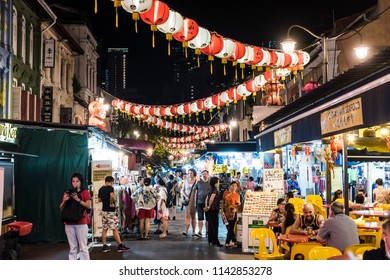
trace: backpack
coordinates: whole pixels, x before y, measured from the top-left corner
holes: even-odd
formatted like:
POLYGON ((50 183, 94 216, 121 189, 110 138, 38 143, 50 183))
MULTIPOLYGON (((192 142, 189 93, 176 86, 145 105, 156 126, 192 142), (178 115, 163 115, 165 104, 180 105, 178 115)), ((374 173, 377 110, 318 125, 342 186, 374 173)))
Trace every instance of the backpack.
POLYGON ((165 202, 167 208, 171 208, 173 205, 173 197, 169 191, 169 194, 166 190, 167 198, 165 202))
MULTIPOLYGON (((83 217, 84 212, 85 208, 78 202, 75 200, 71 198, 69 198, 65 203, 62 209, 61 210, 61 218, 62 222, 75 223, 79 222, 83 217)), ((81 196, 78 192, 78 196, 81 200, 81 196)))

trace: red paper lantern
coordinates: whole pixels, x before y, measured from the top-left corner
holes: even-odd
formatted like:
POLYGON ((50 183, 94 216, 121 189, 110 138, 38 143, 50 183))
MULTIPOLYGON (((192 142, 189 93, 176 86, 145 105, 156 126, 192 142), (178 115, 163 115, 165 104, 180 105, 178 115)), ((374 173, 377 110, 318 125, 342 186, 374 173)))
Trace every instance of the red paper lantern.
POLYGON ((310 146, 306 145, 304 149, 304 153, 307 157, 308 156, 311 154, 311 150, 310 146))
POLYGON ((153 48, 154 46, 154 32, 157 31, 157 25, 165 23, 168 19, 169 15, 169 7, 164 3, 160 1, 156 0, 157 1, 154 1, 150 8, 144 13, 140 14, 141 19, 146 23, 151 25, 151 31, 153 32, 152 43, 153 48))
POLYGON ((253 79, 248 80, 245 84, 247 90, 251 92, 256 92, 260 90, 261 89, 260 87, 256 85, 254 77, 253 79))
POLYGON ((235 44, 236 45, 235 50, 231 56, 226 59, 233 61, 233 63, 237 60, 243 57, 244 56, 246 51, 245 46, 243 43, 233 40, 235 44))
MULTIPOLYGON (((197 35, 199 31, 199 27, 197 23, 193 20, 189 18, 184 17, 183 20, 183 25, 180 31, 174 34, 173 33, 173 38, 176 39, 176 40, 184 43, 188 41, 193 39, 197 35)), ((187 46, 187 44, 184 45, 187 46)))
POLYGON ((179 115, 178 114, 177 109, 177 105, 173 105, 170 109, 171 114, 175 116, 179 115))
POLYGON ((295 157, 296 155, 296 150, 295 146, 292 146, 291 149, 291 156, 295 157))
POLYGON ((184 112, 187 114, 191 114, 192 111, 191 111, 190 107, 191 103, 187 103, 185 104, 184 105, 184 112))
POLYGON ((251 65, 255 65, 259 63, 263 58, 264 56, 263 51, 260 47, 256 46, 253 46, 253 57, 251 61, 247 61, 249 62, 247 64, 251 65))
POLYGON ((196 101, 197 106, 200 111, 204 111, 206 109, 204 105, 204 99, 200 99, 196 101))

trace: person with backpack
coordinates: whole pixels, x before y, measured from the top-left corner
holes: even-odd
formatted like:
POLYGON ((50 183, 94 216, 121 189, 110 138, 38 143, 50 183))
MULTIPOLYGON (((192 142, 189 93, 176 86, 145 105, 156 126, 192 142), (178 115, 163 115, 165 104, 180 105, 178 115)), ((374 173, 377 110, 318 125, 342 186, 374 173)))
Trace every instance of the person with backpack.
POLYGON ((77 254, 79 249, 79 256, 80 260, 89 260, 90 257, 87 244, 88 242, 88 230, 89 218, 86 209, 91 209, 91 196, 88 190, 84 189, 84 181, 83 177, 81 173, 74 173, 71 177, 71 183, 72 187, 67 191, 63 194, 62 201, 60 205, 61 210, 67 207, 72 204, 79 204, 84 208, 79 208, 82 210, 72 210, 75 211, 81 211, 81 219, 77 221, 70 222, 64 221, 65 228, 65 232, 68 240, 69 248, 69 255, 68 253, 69 260, 77 260, 77 254))
POLYGON ((110 250, 106 243, 107 239, 107 233, 110 228, 113 232, 113 236, 117 244, 117 252, 126 252, 132 250, 123 244, 119 235, 118 228, 118 220, 115 207, 116 201, 116 195, 113 186, 115 179, 111 176, 107 176, 105 179, 105 185, 100 188, 98 192, 98 198, 99 202, 102 202, 102 234, 101 238, 103 246, 101 251, 104 253, 109 252, 110 250))

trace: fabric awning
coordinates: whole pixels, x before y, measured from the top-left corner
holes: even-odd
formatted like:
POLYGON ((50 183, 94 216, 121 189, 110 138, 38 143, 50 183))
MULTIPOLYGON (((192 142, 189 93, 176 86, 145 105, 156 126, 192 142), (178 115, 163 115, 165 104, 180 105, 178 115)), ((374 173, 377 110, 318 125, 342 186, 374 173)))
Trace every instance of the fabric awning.
POLYGON ((206 148, 207 152, 256 152, 256 141, 249 141, 245 142, 228 142, 210 143, 206 143, 206 148))

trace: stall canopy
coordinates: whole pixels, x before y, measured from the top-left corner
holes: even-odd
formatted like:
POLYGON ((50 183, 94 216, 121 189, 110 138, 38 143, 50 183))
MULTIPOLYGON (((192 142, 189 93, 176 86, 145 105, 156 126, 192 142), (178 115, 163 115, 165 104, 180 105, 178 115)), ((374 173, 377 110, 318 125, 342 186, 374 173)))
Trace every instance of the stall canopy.
POLYGON ((129 150, 141 150, 146 151, 154 148, 153 143, 150 142, 145 140, 129 139, 118 139, 118 145, 129 150))
POLYGON ((248 141, 246 142, 230 142, 210 143, 212 142, 206 143, 206 148, 207 152, 256 152, 256 142, 254 141, 248 141))

